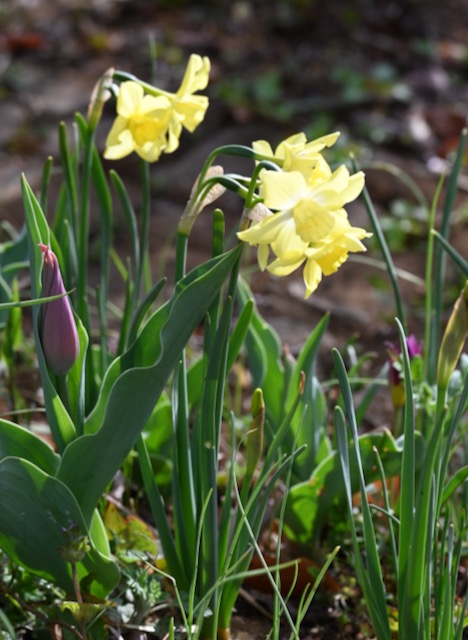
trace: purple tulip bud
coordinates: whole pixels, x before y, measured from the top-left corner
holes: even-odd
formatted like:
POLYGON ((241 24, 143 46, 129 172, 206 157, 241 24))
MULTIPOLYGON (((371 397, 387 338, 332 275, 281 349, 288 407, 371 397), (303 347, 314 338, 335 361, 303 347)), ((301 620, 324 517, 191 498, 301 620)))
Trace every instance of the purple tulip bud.
MULTIPOLYGON (((48 366, 56 375, 64 375, 71 369, 79 354, 80 347, 78 334, 68 295, 42 305, 40 321, 40 334, 43 351, 48 366)), ((50 248, 43 244, 39 244, 44 256, 44 262, 42 276, 42 296, 47 297, 66 293, 57 258, 50 248)))

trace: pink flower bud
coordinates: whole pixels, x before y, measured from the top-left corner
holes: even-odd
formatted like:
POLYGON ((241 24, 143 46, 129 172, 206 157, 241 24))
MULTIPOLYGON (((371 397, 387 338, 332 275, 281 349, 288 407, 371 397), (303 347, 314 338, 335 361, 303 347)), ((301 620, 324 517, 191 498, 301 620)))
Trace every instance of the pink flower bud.
MULTIPOLYGON (((389 385, 392 401, 396 408, 400 408, 404 406, 405 400, 405 394, 402 375, 401 348, 399 344, 398 345, 388 342, 386 344, 390 364, 388 374, 389 385)), ((416 357, 422 355, 423 351, 422 345, 413 334, 405 338, 410 361, 416 357)))
MULTIPOLYGON (((78 334, 68 295, 64 297, 42 305, 40 321, 40 334, 43 351, 48 366, 56 375, 63 375, 67 373, 75 362, 79 354, 80 347, 78 334)), ((66 293, 57 258, 50 248, 42 244, 39 244, 44 256, 44 262, 42 276, 42 296, 47 297, 66 293)))

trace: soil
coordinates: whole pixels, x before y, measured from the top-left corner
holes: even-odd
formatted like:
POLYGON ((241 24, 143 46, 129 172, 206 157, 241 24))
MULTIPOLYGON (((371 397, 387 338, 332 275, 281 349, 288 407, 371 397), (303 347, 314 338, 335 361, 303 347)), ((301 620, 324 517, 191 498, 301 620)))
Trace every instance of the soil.
MULTIPOLYGON (((248 144, 263 137, 273 144, 301 129, 315 136, 333 130, 342 131, 341 162, 353 152, 366 173, 366 184, 377 211, 385 223, 397 268, 421 278, 424 274, 427 240, 426 219, 409 187, 382 166, 398 167, 417 184, 423 196, 430 204, 442 172, 449 169, 468 110, 468 6, 463 0, 378 2, 370 0, 319 2, 315 0, 222 0, 218 1, 80 0, 7 0, 0 3, 0 222, 20 227, 23 219, 19 179, 22 172, 37 190, 45 157, 58 157, 57 123, 65 122, 70 133, 75 111, 85 113, 94 82, 111 66, 151 80, 149 42, 157 49, 156 84, 174 90, 190 53, 196 52, 211 58, 210 106, 207 118, 194 135, 183 137, 178 152, 162 158, 153 169, 154 196, 151 225, 152 264, 155 271, 162 263, 170 268, 172 257, 165 240, 176 225, 202 163, 212 149, 228 143, 248 144)), ((368 259, 382 259, 371 241, 369 253, 344 265, 337 274, 324 280, 318 291, 306 301, 300 274, 281 280, 257 272, 252 278, 258 306, 294 354, 326 311, 330 312, 330 325, 322 346, 320 373, 326 375, 331 369, 330 348, 350 342, 359 353, 376 353, 368 366, 370 376, 380 369, 386 357, 385 341, 395 339, 395 309, 385 272, 368 259)), ((351 628, 336 622, 346 608, 344 597, 339 604, 315 603, 304 627, 304 638, 367 638, 350 622, 351 628)), ((453 244, 465 257, 468 240, 468 171, 463 168, 453 215, 453 244)), ((238 638, 264 638, 271 625, 241 599, 235 620, 238 638)), ((400 278, 411 330, 421 338, 423 282, 400 278)), ((190 260, 194 265, 209 252, 210 216, 198 218, 191 239, 190 260)), ((139 159, 132 157, 105 167, 116 167, 132 194, 138 194, 139 159)), ((368 428, 391 426, 389 399, 382 394, 371 409, 368 428)), ((363 201, 348 207, 352 225, 370 227, 363 201)), ((223 203, 229 229, 234 227, 241 213, 238 201, 228 197, 223 203)), ((105 109, 98 133, 98 143, 102 148, 114 116, 111 105, 105 109)), ((120 212, 116 211, 115 242, 125 252, 126 238, 120 212)), ((92 221, 91 246, 99 237, 98 221, 92 221)), ((235 171, 239 162, 226 158, 225 169, 235 171)), ((448 273, 455 288, 460 282, 454 270, 448 273)), ((123 292, 117 285, 112 293, 118 301, 123 292)))

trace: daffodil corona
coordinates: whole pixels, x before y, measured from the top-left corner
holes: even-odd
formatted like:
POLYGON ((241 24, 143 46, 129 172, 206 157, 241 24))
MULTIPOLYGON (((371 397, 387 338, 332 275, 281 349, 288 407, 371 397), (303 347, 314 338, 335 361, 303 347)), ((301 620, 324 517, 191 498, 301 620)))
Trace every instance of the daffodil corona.
POLYGON ((241 240, 258 247, 258 261, 262 270, 266 269, 277 276, 288 275, 304 264, 305 297, 309 296, 317 287, 323 275, 331 275, 346 261, 349 252, 357 252, 367 250, 361 240, 371 235, 364 230, 350 225, 344 206, 354 200, 361 192, 364 186, 364 174, 360 172, 350 176, 348 169, 343 165, 333 172, 327 170, 328 165, 315 148, 315 160, 309 163, 307 171, 275 171, 265 170, 260 173, 260 193, 264 205, 271 213, 248 229, 237 233, 241 240), (274 258, 269 264, 270 252, 274 253, 274 258))
POLYGON ((113 160, 120 159, 135 151, 143 159, 150 162, 156 161, 163 152, 170 153, 177 149, 181 132, 183 127, 192 133, 202 121, 208 106, 208 97, 199 95, 193 95, 196 91, 203 90, 208 84, 210 65, 210 59, 193 54, 190 58, 180 88, 175 94, 141 83, 136 80, 129 80, 121 83, 117 103, 117 116, 107 138, 104 157, 113 160))

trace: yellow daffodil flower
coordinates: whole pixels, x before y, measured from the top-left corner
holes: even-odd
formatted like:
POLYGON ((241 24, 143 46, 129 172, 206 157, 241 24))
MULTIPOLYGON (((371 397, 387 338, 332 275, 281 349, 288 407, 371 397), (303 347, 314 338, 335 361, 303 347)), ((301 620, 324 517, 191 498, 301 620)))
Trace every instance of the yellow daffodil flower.
POLYGON ((205 89, 208 83, 210 68, 210 61, 208 57, 202 57, 193 53, 190 57, 185 74, 180 87, 176 94, 166 94, 171 101, 172 109, 168 132, 167 144, 165 152, 170 153, 177 149, 182 128, 183 127, 192 133, 204 118, 208 105, 208 97, 199 95, 192 95, 197 91, 205 89))
POLYGON ((268 142, 264 140, 255 141, 252 146, 255 152, 260 156, 271 159, 279 164, 285 172, 298 171, 303 174, 306 179, 315 181, 319 178, 326 179, 330 177, 331 171, 329 167, 320 152, 326 147, 330 147, 335 143, 339 136, 339 131, 308 142, 305 133, 294 134, 279 144, 274 152, 268 142))
POLYGON ((182 126, 192 133, 203 119, 208 106, 208 97, 192 94, 207 87, 211 62, 208 58, 193 54, 190 58, 180 88, 175 94, 132 80, 121 82, 117 104, 117 117, 107 138, 104 157, 108 159, 121 159, 134 151, 144 159, 151 162, 157 160, 162 152, 171 153, 178 147, 182 126))
POLYGON ((305 262, 304 277, 307 298, 317 287, 323 274, 328 275, 336 271, 347 258, 349 252, 364 251, 365 247, 360 240, 370 235, 363 229, 351 227, 343 207, 359 195, 364 185, 364 176, 361 171, 351 176, 343 164, 326 180, 319 180, 311 186, 300 171, 288 172, 263 171, 260 175, 261 184, 260 193, 267 209, 279 211, 268 215, 248 229, 237 234, 240 239, 258 247, 258 260, 261 270, 266 269, 279 276, 290 274, 305 262), (276 258, 268 265, 270 248, 276 258))
POLYGON ((121 83, 117 104, 117 117, 107 138, 104 157, 111 160, 121 159, 134 151, 145 160, 152 162, 158 159, 166 144, 166 135, 170 121, 171 109, 171 104, 167 96, 153 96, 144 93, 144 89, 139 83, 131 81, 121 83))

